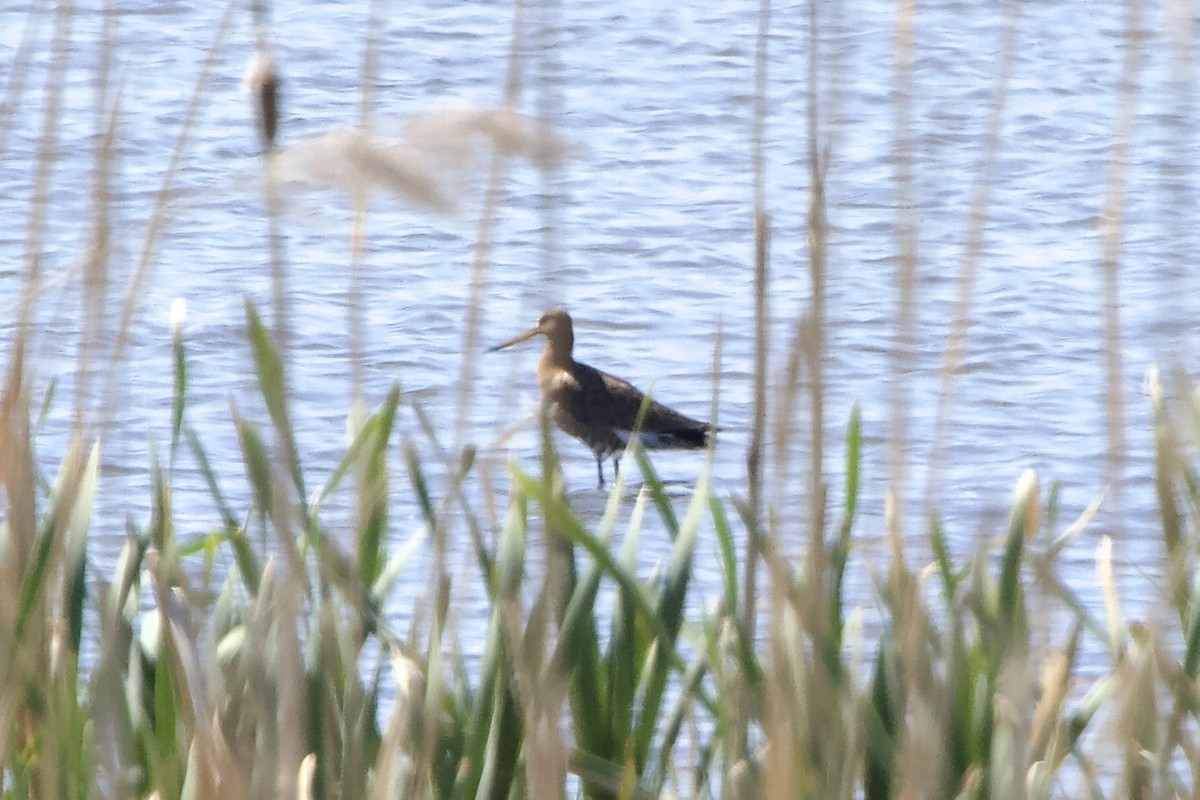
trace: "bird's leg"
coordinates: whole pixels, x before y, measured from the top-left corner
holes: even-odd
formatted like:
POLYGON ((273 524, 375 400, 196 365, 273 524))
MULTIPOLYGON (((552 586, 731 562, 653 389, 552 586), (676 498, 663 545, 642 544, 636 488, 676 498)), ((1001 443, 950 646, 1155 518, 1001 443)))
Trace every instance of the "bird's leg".
POLYGON ((598 488, 603 489, 605 486, 602 467, 602 458, 599 456, 597 456, 597 464, 598 484, 598 488))
POLYGON ((620 456, 613 456, 614 472, 614 480, 619 476, 619 472, 620 456))

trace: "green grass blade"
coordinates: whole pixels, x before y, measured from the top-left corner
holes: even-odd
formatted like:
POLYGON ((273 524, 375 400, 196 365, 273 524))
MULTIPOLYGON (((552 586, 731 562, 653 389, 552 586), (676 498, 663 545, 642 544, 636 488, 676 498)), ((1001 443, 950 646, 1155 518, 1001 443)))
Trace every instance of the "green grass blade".
POLYGON ((1182 664, 1184 673, 1194 681, 1200 668, 1200 598, 1194 590, 1191 606, 1191 621, 1188 627, 1182 664))
POLYGON ((683 622, 685 597, 691 580, 693 557, 701 523, 707 511, 710 488, 706 469, 697 484, 683 522, 678 528, 659 601, 659 612, 674 638, 683 622))
POLYGON ((181 330, 176 327, 172 340, 173 370, 173 388, 171 416, 170 459, 170 468, 174 468, 181 432, 186 404, 187 384, 187 368, 181 330))
MULTIPOLYGON (((601 574, 600 566, 592 562, 570 590, 562 617, 553 663, 561 663, 569 675, 573 722, 579 744, 591 752, 606 757, 613 757, 619 746, 606 701, 609 695, 608 677, 601 668, 601 650, 594 610, 601 574)), ((552 487, 543 485, 549 495, 559 499, 561 516, 570 520, 571 527, 582 530, 579 520, 552 487)), ((548 536, 556 536, 560 530, 557 524, 548 524, 548 536)), ((563 554, 574 561, 573 551, 568 547, 563 554)), ((601 546, 607 551, 607 542, 596 542, 601 546)))
MULTIPOLYGON (((1002 620, 1015 623, 1024 617, 1018 605, 1020 601, 1020 570, 1026 540, 1035 533, 1040 506, 1040 495, 1037 478, 1031 470, 1027 470, 1019 481, 1010 518, 1010 525, 1005 545, 999 588, 999 611, 1002 620)), ((1016 632, 1015 637, 1020 640, 1020 634, 1016 632)))
POLYGON ((177 556, 175 549, 171 486, 160 467, 156 452, 151 452, 150 474, 153 508, 149 526, 149 533, 153 544, 165 557, 174 560, 177 556))
POLYGON ((661 789, 661 781, 668 774, 684 724, 689 714, 694 713, 695 696, 700 692, 703 682, 709 673, 707 659, 703 656, 697 656, 689 665, 680 682, 679 690, 672 709, 663 722, 660 742, 657 747, 654 759, 655 765, 654 777, 657 789, 661 789))
POLYGON ((856 515, 860 488, 860 477, 862 446, 862 417, 860 405, 856 402, 852 408, 845 441, 846 455, 846 468, 844 484, 845 506, 845 514, 842 526, 844 530, 851 528, 856 515))
POLYGON ((263 323, 254 305, 247 299, 245 303, 248 333, 252 347, 256 374, 261 392, 277 433, 288 457, 288 465, 299 498, 307 497, 297 448, 288 410, 282 363, 269 331, 263 323))
POLYGON ((243 458, 243 463, 255 497, 255 501, 261 516, 272 516, 273 505, 271 460, 261 436, 254 425, 240 416, 234 409, 234 422, 243 458))
POLYGON ((626 773, 625 768, 611 760, 605 759, 578 749, 572 752, 568 768, 569 772, 588 784, 602 789, 604 793, 598 796, 622 797, 622 800, 659 800, 658 795, 635 786, 629 788, 627 795, 621 794, 626 773))
POLYGON ((373 586, 378 579, 385 565, 386 554, 383 547, 383 538, 387 529, 389 505, 388 488, 387 450, 396 415, 400 395, 398 387, 394 386, 382 408, 374 417, 377 422, 367 450, 360 478, 359 503, 360 527, 358 541, 359 571, 360 579, 365 586, 373 586))
POLYGON ((870 691, 870 701, 866 710, 863 789, 866 800, 889 800, 893 796, 892 789, 897 783, 895 755, 898 743, 900 719, 898 709, 903 706, 899 693, 901 684, 898 676, 895 650, 889 634, 880 644, 870 691))
POLYGON ((54 378, 49 381, 37 418, 33 427, 33 432, 34 436, 42 430, 53 404, 57 392, 58 382, 58 378, 54 378))
POLYGON ((84 610, 87 598, 87 560, 84 552, 80 552, 79 556, 69 568, 67 595, 65 609, 68 625, 68 633, 72 651, 77 654, 80 652, 84 625, 84 610))
POLYGON ((241 579, 248 593, 252 596, 258 595, 262 578, 262 567, 245 531, 240 528, 233 528, 226 531, 226 539, 231 546, 241 579))
POLYGON ((937 565, 943 588, 943 595, 948 605, 955 603, 958 589, 959 579, 953 567, 940 517, 933 513, 930 520, 930 539, 935 561, 937 565))
POLYGON ((639 707, 635 733, 634 756, 640 766, 649 756, 652 739, 660 723, 661 709, 669 679, 676 638, 683 622, 684 602, 691 577, 692 558, 701 522, 707 510, 709 493, 707 466, 697 485, 683 522, 677 530, 672 555, 660 595, 658 609, 670 634, 669 639, 659 639, 645 678, 645 691, 639 707))
POLYGON ((153 701, 154 705, 153 734, 157 762, 160 766, 159 784, 165 792, 177 792, 181 788, 183 765, 180 760, 177 739, 177 711, 170 657, 166 647, 160 646, 154 666, 153 701))
POLYGON ((857 503, 860 486, 860 472, 862 445, 861 410, 856 402, 852 410, 846 437, 845 510, 838 537, 830 554, 831 588, 832 595, 829 609, 831 629, 830 653, 826 660, 832 669, 840 674, 843 623, 844 619, 843 601, 843 583, 852 543, 851 535, 857 508, 857 503))
POLYGON ((649 493, 651 499, 660 516, 670 538, 673 542, 679 532, 679 523, 674 509, 661 481, 644 448, 640 447, 633 447, 633 453, 644 478, 644 487, 649 493))
POLYGON ((87 572, 87 545, 94 499, 97 487, 100 456, 100 445, 97 441, 90 449, 87 461, 83 465, 69 518, 69 531, 65 547, 65 568, 67 576, 67 592, 64 609, 68 624, 69 639, 74 653, 79 654, 82 640, 84 611, 87 594, 86 576, 87 572))
POLYGON ((404 441, 404 457, 411 483, 414 492, 425 523, 431 532, 436 529, 436 514, 422 466, 420 456, 414 444, 410 441, 404 441))
POLYGON ((497 672, 495 690, 488 695, 493 699, 483 760, 478 783, 471 796, 481 798, 503 798, 507 797, 518 772, 523 734, 519 711, 509 683, 509 676, 497 672))
MULTIPOLYGON (((465 492, 456 490, 455 495, 459 505, 460 517, 465 523, 482 579, 490 594, 494 591, 495 558, 485 538, 484 531, 479 519, 472 509, 465 492)), ((456 485, 462 485, 473 462, 473 456, 464 453, 456 485)))
POLYGON ((479 691, 467 698, 468 711, 463 725, 464 751, 469 754, 467 768, 461 771, 451 796, 466 798, 502 796, 493 791, 504 779, 508 746, 520 748, 520 718, 499 720, 497 715, 515 713, 512 684, 514 679, 510 663, 515 654, 508 648, 520 648, 521 642, 509 643, 504 631, 501 607, 520 598, 526 538, 525 498, 518 493, 513 498, 498 548, 496 573, 500 585, 491 590, 494 600, 478 676, 479 691), (511 737, 516 741, 508 742, 496 737, 511 737), (509 694, 508 699, 501 699, 500 694, 509 694))
POLYGON ((418 531, 405 542, 390 558, 370 589, 371 600, 378 605, 382 605, 396 584, 402 571, 427 537, 427 531, 418 531))
POLYGON ((185 426, 184 435, 197 467, 222 520, 223 526, 228 530, 237 528, 239 524, 238 520, 225 498, 205 451, 194 430, 185 426))
POLYGON ((314 503, 314 511, 318 510, 341 486, 344 480, 354 467, 363 457, 363 453, 368 446, 375 438, 380 423, 377 415, 372 415, 360 428, 340 460, 316 496, 314 503))
POLYGON ((35 543, 32 562, 21 584, 18 600, 16 620, 13 633, 13 649, 9 657, 15 657, 24 640, 27 627, 34 614, 35 609, 40 608, 45 599, 49 584, 46 579, 49 572, 57 539, 58 528, 52 515, 43 527, 35 543))
POLYGON ((615 563, 605 545, 594 538, 584 530, 562 498, 553 494, 548 486, 528 475, 515 466, 510 466, 510 470, 519 488, 537 501, 542 508, 550 525, 574 544, 583 548, 596 560, 602 571, 614 580, 634 601, 655 636, 670 638, 668 630, 645 593, 632 575, 615 563))
POLYGON ((737 570, 738 566, 736 551, 732 530, 724 506, 714 493, 709 493, 709 511, 714 524, 715 535, 720 554, 720 561, 723 584, 723 601, 725 613, 737 619, 738 597, 737 570))
MULTIPOLYGON (((633 598, 626 593, 618 591, 614 599, 608 647, 604 657, 608 691, 607 699, 611 729, 615 738, 626 740, 632 730, 637 682, 636 666, 644 656, 645 637, 639 636, 638 612, 633 598)), ((636 573, 637 549, 647 497, 646 492, 639 492, 632 510, 621 552, 621 564, 631 575, 636 573)))

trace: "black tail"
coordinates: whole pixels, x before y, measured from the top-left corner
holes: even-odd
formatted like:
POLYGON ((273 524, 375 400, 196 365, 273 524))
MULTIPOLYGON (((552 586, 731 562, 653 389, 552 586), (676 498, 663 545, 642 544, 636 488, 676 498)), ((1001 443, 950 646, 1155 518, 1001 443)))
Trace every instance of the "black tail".
POLYGON ((707 425, 697 426, 678 426, 662 428, 652 431, 642 431, 639 435, 642 446, 648 449, 697 449, 707 447, 711 436, 711 427, 707 425))
POLYGON ((699 448, 703 448, 708 446, 712 434, 710 426, 706 425, 702 427, 695 427, 681 428, 670 431, 672 435, 687 443, 688 446, 699 448))

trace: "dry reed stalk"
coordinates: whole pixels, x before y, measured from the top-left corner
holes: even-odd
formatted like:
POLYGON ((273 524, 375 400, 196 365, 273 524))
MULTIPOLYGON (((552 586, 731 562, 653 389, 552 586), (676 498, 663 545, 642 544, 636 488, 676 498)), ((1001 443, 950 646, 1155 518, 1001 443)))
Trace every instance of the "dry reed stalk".
POLYGON ((751 437, 747 452, 748 503, 753 524, 758 530, 749 534, 744 580, 746 596, 742 623, 749 638, 754 640, 755 616, 756 575, 763 519, 762 468, 767 412, 767 381, 769 346, 769 310, 768 299, 770 220, 766 210, 764 158, 766 117, 767 55, 771 8, 769 0, 760 3, 755 62, 755 102, 753 115, 752 146, 754 205, 754 310, 753 397, 751 437))
POLYGON ((1120 525, 1122 479, 1126 457, 1124 396, 1124 373, 1121 349, 1120 292, 1119 280, 1126 191, 1130 166, 1138 97, 1142 31, 1142 0, 1127 0, 1122 67, 1120 75, 1119 96, 1101 218, 1102 259, 1100 265, 1103 283, 1105 398, 1108 444, 1107 453, 1108 481, 1112 489, 1118 529, 1120 525))
MULTIPOLYGON (((492 154, 469 273, 469 286, 454 426, 454 453, 464 452, 468 427, 467 423, 474 388, 476 359, 479 347, 479 334, 486 295, 487 268, 490 264, 493 245, 493 231, 503 193, 503 175, 507 155, 506 148, 497 137, 495 150, 492 154)), ((523 0, 515 0, 503 92, 502 113, 515 114, 520 93, 525 41, 523 0)), ((439 580, 449 593, 447 563, 448 550, 447 533, 442 524, 434 531, 435 563, 431 583, 439 580)), ((413 138, 419 140, 422 128, 413 129, 413 138)), ((441 620, 440 616, 435 619, 435 625, 441 620)))
POLYGON ((8 69, 8 79, 3 100, 0 104, 0 158, 4 155, 7 137, 14 119, 16 107, 23 93, 31 59, 36 50, 40 25, 44 10, 39 4, 29 4, 27 17, 22 28, 22 37, 8 69))
POLYGON ((915 343, 916 308, 915 293, 918 262, 917 243, 917 219, 913 211, 913 171, 911 115, 914 33, 916 0, 898 0, 894 50, 893 153, 896 214, 895 232, 898 248, 898 311, 894 344, 889 441, 889 473, 887 527, 894 560, 903 561, 902 539, 907 485, 909 379, 915 343))
MULTIPOLYGON (((32 333, 31 322, 42 287, 41 262, 52 175, 57 160, 58 136, 63 90, 70 52, 70 28, 73 15, 71 3, 63 3, 56 10, 50 63, 45 75, 45 102, 42 108, 41 125, 25 234, 21 299, 16 310, 15 337, 9 352, 8 377, 5 404, 20 405, 19 395, 28 391, 26 373, 27 350, 32 333)), ((30 55, 36 43, 36 9, 26 25, 25 36, 12 69, 3 119, 10 120, 15 114, 15 103, 23 88, 30 55)), ((23 420, 6 419, 5 431, 9 433, 28 427, 28 417, 23 420)), ((27 398, 22 403, 28 412, 27 398)))
MULTIPOLYGON (((767 413, 768 327, 769 318, 768 297, 770 223, 765 206, 764 148, 767 107, 767 58, 771 11, 771 0, 761 0, 758 13, 758 26, 755 49, 755 97, 752 128, 753 207, 754 217, 754 321, 753 404, 750 439, 746 454, 748 512, 746 516, 747 536, 743 576, 741 617, 738 621, 746 642, 754 643, 757 623, 757 574, 763 547, 764 526, 762 482, 763 454, 767 413)), ((735 725, 730 733, 729 762, 750 763, 749 738, 755 688, 743 679, 738 684, 738 696, 733 699, 735 725)), ((735 780, 731 771, 726 769, 724 792, 744 791, 752 781, 735 780)))
POLYGON ((276 745, 273 754, 278 796, 285 797, 304 788, 304 764, 314 757, 309 751, 313 744, 299 725, 289 722, 309 719, 312 700, 306 691, 307 675, 298 632, 298 624, 303 624, 306 599, 301 576, 288 575, 289 567, 285 565, 279 574, 284 578, 270 599, 270 607, 265 611, 273 618, 266 634, 273 645, 274 662, 270 664, 274 686, 271 696, 275 701, 269 709, 270 713, 259 720, 259 728, 265 728, 276 745))
POLYGON ((923 510, 928 517, 935 514, 934 504, 942 489, 941 476, 945 445, 953 404, 955 382, 963 360, 971 319, 978 268, 989 208, 992 176, 1000 146, 1009 88, 1019 37, 1019 0, 1010 0, 1009 13, 999 51, 999 61, 988 122, 968 213, 968 224, 960 268, 956 299, 942 356, 939 379, 940 384, 923 510))
MULTIPOLYGON (((536 69, 532 82, 536 117, 544 122, 563 120, 563 92, 556 87, 564 86, 564 69, 558 54, 563 46, 560 33, 564 30, 561 15, 560 0, 542 0, 534 5, 535 11, 540 13, 530 50, 536 50, 538 57, 534 62, 536 69)), ((552 160, 541 172, 541 188, 538 199, 538 211, 542 221, 542 241, 539 249, 540 265, 540 285, 545 286, 547 281, 553 281, 557 273, 557 262, 561 250, 558 244, 558 237, 561 226, 560 208, 563 202, 557 184, 559 173, 552 160)))
POLYGON ((206 99, 208 87, 236 12, 241 9, 241 3, 236 0, 229 0, 214 34, 198 76, 158 191, 155 196, 154 206, 134 271, 127 288, 109 362, 108 379, 104 394, 106 407, 101 416, 102 420, 111 419, 117 402, 116 394, 122 372, 119 368, 127 346, 134 317, 139 307, 156 258, 158 243, 172 216, 172 200, 176 178, 194 126, 206 99))
MULTIPOLYGON (((350 236, 350 270, 347 297, 347 322, 350 368, 351 402, 356 413, 362 414, 363 396, 365 295, 363 289, 363 276, 368 237, 368 221, 369 185, 360 173, 351 193, 353 209, 350 236)), ((359 81, 359 107, 358 130, 370 135, 373 129, 374 105, 374 90, 377 77, 376 61, 383 23, 381 0, 371 0, 369 14, 368 29, 365 37, 359 81)))
POLYGON ((109 75, 112 70, 116 15, 110 0, 106 0, 102 14, 102 29, 99 42, 100 54, 96 71, 95 96, 95 124, 99 137, 99 144, 95 151, 92 182, 89 244, 84 258, 82 291, 83 322, 80 334, 79 367, 76 372, 75 427, 82 435, 90 390, 93 358, 101 351, 108 308, 109 262, 111 254, 111 209, 113 198, 112 184, 118 128, 121 117, 121 94, 120 89, 110 98, 109 75))
POLYGON ((551 618, 559 606, 558 599, 548 596, 552 590, 548 585, 528 615, 523 614, 519 593, 515 592, 502 599, 501 618, 517 703, 522 716, 524 736, 524 770, 526 790, 529 797, 563 797, 569 767, 569 748, 564 737, 566 726, 564 716, 570 681, 564 673, 562 659, 550 646, 552 636, 551 618))
MULTIPOLYGON (((55 530, 39 531, 37 475, 30 424, 30 364, 27 353, 35 328, 33 320, 42 277, 41 258, 52 174, 57 155, 60 113, 71 42, 72 6, 66 2, 57 8, 51 59, 45 77, 45 95, 33 187, 27 221, 21 296, 0 404, 0 484, 6 504, 2 514, 5 535, 0 596, 0 652, 0 685, 8 689, 0 694, 0 754, 32 747, 36 736, 37 716, 29 706, 31 680, 48 674, 49 620, 51 610, 43 587, 38 586, 31 595, 23 591, 38 558, 39 537, 54 536, 55 530)), ((61 550, 61 546, 49 555, 53 559, 61 550)))
MULTIPOLYGON (((809 313, 801 324, 801 336, 809 378, 809 403, 810 457, 808 483, 809 519, 810 526, 807 557, 809 590, 823 603, 825 596, 824 578, 828 562, 825 539, 826 528, 825 439, 825 390, 823 361, 825 354, 827 231, 825 196, 825 168, 827 157, 823 160, 820 145, 818 15, 818 0, 810 0, 809 15, 808 77, 806 90, 807 144, 810 183, 807 227, 812 295, 809 313)), ((813 621, 821 625, 828 617, 822 613, 813 621)), ((816 636, 826 636, 827 631, 818 629, 816 636)))
MULTIPOLYGON (((485 193, 469 273, 469 289, 464 330, 455 422, 455 451, 461 450, 466 438, 468 416, 475 380, 475 369, 487 282, 487 268, 490 264, 493 245, 493 231, 503 191, 503 176, 507 152, 499 146, 491 159, 485 193)), ((524 26, 525 0, 514 0, 512 29, 507 59, 502 109, 510 113, 515 111, 521 90, 525 35, 524 26)))
MULTIPOLYGON (((41 130, 39 136, 33 189, 26 229, 22 302, 18 310, 18 330, 28 331, 36 304, 34 300, 41 288, 43 239, 49 206, 50 185, 54 167, 58 160, 59 127, 64 82, 68 66, 70 38, 73 11, 71 3, 61 3, 55 13, 55 29, 50 66, 46 73, 45 102, 43 109, 41 130)), ((20 336, 13 358, 24 358, 25 337, 20 336)))

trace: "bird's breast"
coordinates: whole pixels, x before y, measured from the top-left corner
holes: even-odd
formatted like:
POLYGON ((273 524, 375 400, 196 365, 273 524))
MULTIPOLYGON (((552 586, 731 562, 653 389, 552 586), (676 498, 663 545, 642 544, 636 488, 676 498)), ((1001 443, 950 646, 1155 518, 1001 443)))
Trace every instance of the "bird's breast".
POLYGON ((559 368, 553 368, 545 371, 539 378, 539 388, 546 399, 552 401, 566 394, 579 391, 580 385, 578 381, 569 371, 559 368))

